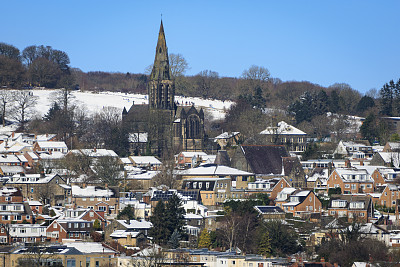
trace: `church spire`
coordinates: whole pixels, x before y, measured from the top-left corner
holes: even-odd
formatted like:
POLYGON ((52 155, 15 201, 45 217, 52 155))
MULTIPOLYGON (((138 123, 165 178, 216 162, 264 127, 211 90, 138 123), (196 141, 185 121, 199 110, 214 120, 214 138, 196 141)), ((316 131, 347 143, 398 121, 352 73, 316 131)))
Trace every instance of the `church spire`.
POLYGON ((150 108, 155 109, 162 109, 173 110, 175 105, 174 100, 175 89, 174 82, 171 76, 168 55, 168 49, 166 43, 166 41, 162 19, 161 22, 160 27, 156 49, 155 58, 152 70, 148 87, 149 98, 149 102, 150 108))
POLYGON ((152 71, 150 77, 150 79, 155 80, 169 80, 171 79, 170 72, 168 54, 168 49, 166 44, 166 40, 164 30, 162 19, 161 21, 160 28, 157 42, 155 58, 152 71))

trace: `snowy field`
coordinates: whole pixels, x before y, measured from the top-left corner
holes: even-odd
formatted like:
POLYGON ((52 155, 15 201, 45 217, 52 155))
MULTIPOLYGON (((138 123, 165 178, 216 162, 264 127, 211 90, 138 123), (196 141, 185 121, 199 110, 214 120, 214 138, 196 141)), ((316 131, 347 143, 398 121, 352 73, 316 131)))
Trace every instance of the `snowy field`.
MULTIPOLYGON (((108 92, 94 93, 90 92, 74 91, 73 94, 75 96, 74 100, 77 105, 81 106, 90 113, 95 113, 100 111, 104 107, 114 107, 120 109, 122 114, 124 106, 128 111, 133 103, 138 104, 147 104, 148 102, 147 95, 121 93, 115 92, 108 92)), ((189 97, 175 96, 175 101, 177 101, 181 104, 191 105, 192 102, 197 107, 202 107, 205 111, 205 113, 210 115, 213 120, 224 118, 226 110, 232 105, 232 101, 225 101, 196 98, 189 97)), ((38 116, 42 116, 47 113, 53 102, 52 97, 56 90, 32 90, 34 96, 38 96, 38 102, 36 106, 37 114, 38 116)))

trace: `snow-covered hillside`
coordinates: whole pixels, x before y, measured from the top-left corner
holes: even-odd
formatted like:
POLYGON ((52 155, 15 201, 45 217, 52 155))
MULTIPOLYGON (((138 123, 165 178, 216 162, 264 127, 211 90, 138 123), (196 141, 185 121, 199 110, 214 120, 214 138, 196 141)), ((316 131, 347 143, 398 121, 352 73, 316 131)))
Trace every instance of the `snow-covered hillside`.
MULTIPOLYGON (((128 110, 132 105, 132 103, 139 104, 147 104, 148 102, 147 95, 121 93, 115 92, 108 92, 94 93, 90 92, 74 91, 73 94, 75 97, 74 101, 79 105, 84 107, 88 112, 93 113, 100 111, 104 107, 110 106, 118 108, 122 111, 124 107, 128 110)), ((219 119, 224 118, 226 110, 232 105, 232 101, 225 101, 196 98, 189 97, 175 96, 175 100, 180 104, 184 104, 191 105, 193 102, 196 107, 201 107, 212 116, 213 119, 219 119)), ((33 90, 33 94, 39 97, 36 107, 39 116, 43 116, 49 109, 52 104, 52 97, 56 90, 33 90)))

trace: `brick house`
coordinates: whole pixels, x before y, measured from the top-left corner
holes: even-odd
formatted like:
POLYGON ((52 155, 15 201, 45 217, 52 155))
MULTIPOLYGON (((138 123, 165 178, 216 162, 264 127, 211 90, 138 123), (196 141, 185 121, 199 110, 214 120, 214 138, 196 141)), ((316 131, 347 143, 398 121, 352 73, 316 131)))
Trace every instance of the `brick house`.
POLYGON ((290 195, 289 202, 287 202, 282 205, 283 209, 286 213, 292 213, 295 217, 300 217, 303 215, 314 213, 320 213, 322 208, 322 204, 313 191, 300 191, 293 193, 295 194, 290 195))
POLYGON ((365 169, 345 168, 336 168, 329 177, 327 181, 327 189, 340 187, 343 194, 347 194, 364 193, 370 193, 374 192, 374 181, 365 169))
POLYGON ((374 209, 373 205, 372 200, 369 196, 365 195, 332 195, 330 203, 328 209, 328 215, 336 217, 347 217, 349 221, 353 221, 355 219, 361 221, 367 222, 369 218, 373 218, 374 209))
POLYGON ((0 189, 0 224, 23 223, 32 223, 34 218, 33 219, 33 214, 27 202, 23 202, 23 197, 21 192, 18 188, 10 187, 4 187, 0 189))
POLYGON ((20 188, 25 200, 35 200, 40 201, 44 204, 57 205, 63 205, 69 202, 70 192, 70 187, 67 183, 66 180, 57 174, 56 175, 34 174, 28 174, 24 175, 14 175, 7 181, 7 185, 8 185, 20 188))
POLYGON ((377 204, 387 207, 394 207, 396 206, 396 202, 399 198, 400 200, 399 191, 400 191, 398 186, 393 184, 387 184, 382 193, 377 204))
POLYGON ((46 232, 47 238, 52 242, 57 242, 61 243, 65 239, 78 239, 85 240, 90 238, 90 233, 93 229, 93 222, 80 219, 70 218, 72 219, 61 219, 55 220, 47 227, 46 232))
POLYGON ((76 185, 72 185, 72 202, 74 207, 78 207, 88 209, 93 209, 96 211, 102 211, 105 215, 113 214, 117 214, 119 207, 119 193, 117 188, 111 187, 106 187, 106 188, 94 186, 88 186, 80 187, 76 185))

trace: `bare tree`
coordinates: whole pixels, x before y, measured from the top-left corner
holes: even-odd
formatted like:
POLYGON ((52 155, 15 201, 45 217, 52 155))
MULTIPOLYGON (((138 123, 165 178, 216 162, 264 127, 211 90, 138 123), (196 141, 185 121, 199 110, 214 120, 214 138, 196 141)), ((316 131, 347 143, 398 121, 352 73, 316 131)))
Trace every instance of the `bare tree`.
POLYGON ((183 56, 182 54, 175 54, 171 53, 169 56, 170 70, 173 77, 175 78, 179 76, 183 76, 185 73, 189 68, 188 62, 186 60, 183 56))
POLYGON ((14 117, 20 124, 23 129, 24 125, 30 118, 34 113, 34 109, 37 102, 38 97, 33 95, 33 93, 29 91, 12 91, 12 100, 14 104, 13 107, 14 112, 13 113, 14 117))
POLYGON ((0 93, 0 101, 2 117, 3 128, 5 125, 5 118, 12 106, 9 104, 12 104, 13 98, 12 91, 5 90, 1 90, 0 93))
POLYGON ((153 182, 155 186, 165 185, 169 187, 170 189, 177 188, 178 182, 174 173, 175 165, 175 161, 172 159, 168 160, 164 160, 163 162, 164 162, 162 166, 161 172, 158 174, 153 178, 153 182))
POLYGON ((53 102, 57 102, 58 105, 65 111, 66 111, 74 107, 74 101, 75 97, 72 92, 74 92, 69 88, 61 88, 56 91, 49 96, 49 100, 53 102))

